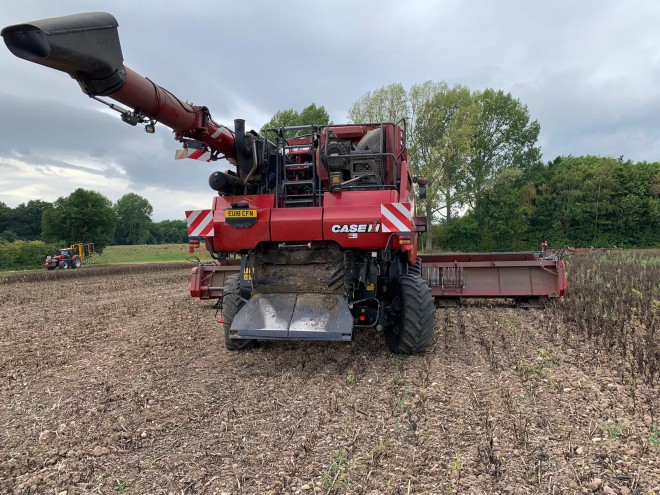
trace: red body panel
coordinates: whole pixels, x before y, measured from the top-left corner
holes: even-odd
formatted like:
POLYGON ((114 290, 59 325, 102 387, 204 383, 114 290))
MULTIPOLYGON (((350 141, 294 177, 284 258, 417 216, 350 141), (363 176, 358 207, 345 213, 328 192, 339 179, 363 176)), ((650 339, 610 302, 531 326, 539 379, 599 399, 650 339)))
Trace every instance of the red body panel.
POLYGON ((323 208, 319 207, 313 207, 309 208, 284 208, 272 209, 270 217, 271 240, 280 242, 291 241, 319 241, 323 240, 322 222, 323 208))
POLYGON ((214 229, 213 246, 216 251, 236 252, 247 249, 253 249, 261 242, 270 241, 270 219, 271 209, 274 203, 274 195, 265 195, 235 196, 217 196, 214 200, 214 229), (232 204, 247 203, 249 207, 257 210, 257 222, 252 226, 245 228, 238 228, 228 225, 225 220, 224 211, 232 208, 232 204))
MULTIPOLYGON (((344 248, 373 249, 398 248, 390 232, 382 232, 381 205, 396 202, 399 196, 396 190, 378 190, 374 191, 347 191, 339 193, 324 193, 324 207, 302 208, 273 208, 274 195, 234 196, 217 196, 214 201, 214 229, 213 246, 216 251, 238 251, 255 248, 260 242, 271 241, 279 242, 318 241, 334 241, 344 248), (249 207, 257 209, 257 220, 255 224, 244 228, 239 228, 230 225, 225 221, 224 211, 237 203, 247 203, 249 207)), ((412 250, 409 245, 401 249, 412 250)))
POLYGON ((381 217, 381 204, 395 202, 398 197, 398 192, 391 190, 382 190, 378 191, 350 191, 339 193, 324 193, 323 239, 336 241, 343 248, 372 249, 383 249, 387 246, 390 233, 382 232, 381 217), (336 226, 344 227, 345 232, 335 232, 342 229, 336 226))

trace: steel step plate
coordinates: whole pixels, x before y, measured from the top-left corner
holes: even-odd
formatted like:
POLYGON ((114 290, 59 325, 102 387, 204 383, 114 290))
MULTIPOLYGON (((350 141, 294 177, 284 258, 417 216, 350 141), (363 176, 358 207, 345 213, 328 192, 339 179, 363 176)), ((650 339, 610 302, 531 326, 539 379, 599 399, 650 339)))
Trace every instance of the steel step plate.
POLYGON ((255 294, 235 316, 230 329, 230 337, 244 339, 283 339, 302 340, 347 341, 351 340, 353 319, 344 297, 332 294, 311 294, 280 293, 276 294, 255 294))

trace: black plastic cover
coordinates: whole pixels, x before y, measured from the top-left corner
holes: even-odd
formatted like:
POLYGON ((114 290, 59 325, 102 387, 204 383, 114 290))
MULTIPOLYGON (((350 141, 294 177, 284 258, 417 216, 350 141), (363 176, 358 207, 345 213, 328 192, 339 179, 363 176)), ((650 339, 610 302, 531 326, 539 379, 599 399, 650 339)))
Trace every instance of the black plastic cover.
POLYGON ((121 88, 125 75, 123 69, 123 58, 117 30, 118 22, 111 14, 100 12, 93 12, 40 20, 5 27, 0 33, 10 51, 17 57, 67 73, 77 80, 85 93, 91 96, 98 95, 109 95, 121 88))

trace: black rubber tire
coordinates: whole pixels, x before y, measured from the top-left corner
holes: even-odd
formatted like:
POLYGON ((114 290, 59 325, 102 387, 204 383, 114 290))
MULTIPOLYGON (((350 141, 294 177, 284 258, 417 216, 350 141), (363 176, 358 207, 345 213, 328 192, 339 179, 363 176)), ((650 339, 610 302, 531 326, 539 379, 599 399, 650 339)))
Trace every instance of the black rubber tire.
POLYGON ((67 260, 62 260, 64 261, 60 261, 59 266, 60 269, 67 269, 69 268, 69 264, 67 260))
POLYGON ((408 274, 411 275, 416 275, 421 277, 422 273, 422 262, 419 256, 415 265, 408 265, 408 274))
POLYGON ((434 328, 434 302, 429 286, 419 275, 401 275, 393 285, 396 286, 397 294, 392 302, 393 313, 392 318, 395 323, 384 329, 385 337, 390 351, 397 354, 415 354, 424 352, 432 345, 434 328))
POLYGON ((235 316, 245 304, 245 300, 240 297, 240 280, 239 275, 234 275, 226 278, 224 286, 223 308, 224 326, 224 338, 225 346, 228 350, 233 351, 243 350, 252 347, 256 341, 252 339, 230 339, 229 334, 231 325, 235 316))
POLYGON ((80 268, 81 264, 81 261, 78 257, 74 259, 72 264, 72 268, 80 268))

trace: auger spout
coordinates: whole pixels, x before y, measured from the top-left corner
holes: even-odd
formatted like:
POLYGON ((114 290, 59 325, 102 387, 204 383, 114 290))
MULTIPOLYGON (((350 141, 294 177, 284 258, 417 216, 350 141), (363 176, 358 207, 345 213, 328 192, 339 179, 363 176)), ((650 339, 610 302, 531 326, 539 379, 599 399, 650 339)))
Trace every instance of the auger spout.
POLYGON ((15 56, 68 74, 78 82, 83 92, 91 97, 106 96, 131 108, 136 114, 161 123, 174 130, 178 140, 192 138, 205 144, 212 151, 231 159, 236 158, 236 148, 234 134, 231 130, 214 122, 207 108, 186 103, 151 81, 125 66, 117 29, 119 23, 110 13, 92 12, 28 22, 6 27, 0 33, 9 49, 15 56))

